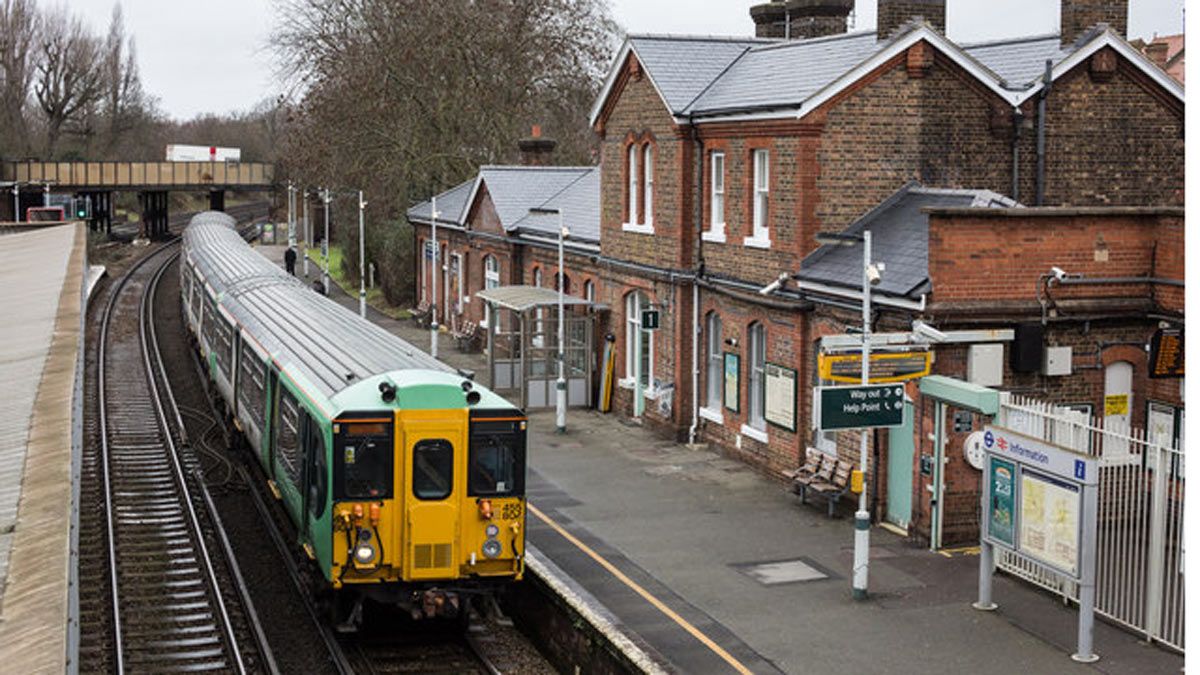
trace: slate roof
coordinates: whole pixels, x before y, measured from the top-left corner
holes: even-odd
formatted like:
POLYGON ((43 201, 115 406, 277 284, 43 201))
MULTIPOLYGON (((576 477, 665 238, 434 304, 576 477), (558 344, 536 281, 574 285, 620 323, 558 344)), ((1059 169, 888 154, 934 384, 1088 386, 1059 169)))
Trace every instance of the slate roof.
MULTIPOLYGON (((466 212, 469 206, 468 201, 474 189, 477 179, 473 178, 437 195, 439 216, 438 222, 442 223, 462 225, 466 217, 466 212)), ((406 212, 409 219, 430 223, 432 205, 431 201, 424 201, 412 207, 406 212)))
POLYGON ((650 74, 652 80, 673 113, 683 114, 690 104, 735 61, 752 47, 763 44, 774 44, 774 40, 704 36, 640 35, 629 35, 629 43, 638 60, 650 74))
MULTIPOLYGON (((530 232, 558 237, 558 216, 539 216, 528 213, 530 208, 562 208, 564 224, 571 232, 570 241, 598 243, 600 236, 600 167, 508 166, 487 165, 482 167, 475 178, 438 195, 439 222, 464 226, 471 203, 481 186, 486 187, 504 230, 509 233, 530 232)), ((409 219, 429 223, 431 202, 424 201, 406 211, 409 219)))
POLYGON ((963 50, 998 75, 1004 82, 1008 88, 1023 89, 1031 86, 1044 75, 1045 62, 1048 58, 1054 66, 1074 52, 1075 46, 1065 50, 1060 46, 1060 38, 1058 34, 1046 35, 962 45, 963 50))
MULTIPOLYGON (((1012 200, 989 190, 965 190, 926 188, 910 182, 844 230, 845 234, 861 234, 865 229, 872 232, 872 257, 874 262, 883 262, 886 266, 880 283, 872 291, 898 297, 914 297, 929 290, 928 271, 928 216, 921 210, 928 207, 1009 207, 1018 205, 1012 200)), ((863 258, 862 243, 853 246, 823 245, 808 255, 802 262, 795 279, 855 289, 861 288, 863 258)))

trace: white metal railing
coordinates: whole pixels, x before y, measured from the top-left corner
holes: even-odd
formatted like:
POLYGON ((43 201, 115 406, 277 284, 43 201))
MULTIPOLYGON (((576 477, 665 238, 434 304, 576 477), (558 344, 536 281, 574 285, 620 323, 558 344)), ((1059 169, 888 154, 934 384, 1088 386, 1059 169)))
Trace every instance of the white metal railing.
MULTIPOLYGON (((1184 454, 1165 439, 1147 439, 1145 430, 1106 424, 1081 412, 1003 393, 995 425, 1100 458, 1100 473, 1097 536, 1096 612, 1169 647, 1184 650, 1184 579, 1183 572, 1184 454)), ((1078 601, 1077 585, 1037 564, 998 549, 997 568, 1061 595, 1066 599, 1078 601)))

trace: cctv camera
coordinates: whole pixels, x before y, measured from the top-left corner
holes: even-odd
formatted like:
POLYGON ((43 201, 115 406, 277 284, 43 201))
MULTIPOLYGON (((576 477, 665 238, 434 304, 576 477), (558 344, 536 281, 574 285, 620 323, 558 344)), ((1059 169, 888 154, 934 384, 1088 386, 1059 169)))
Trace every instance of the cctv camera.
POLYGON ((875 265, 869 265, 866 271, 868 282, 873 286, 878 285, 882 279, 881 270, 875 265))
POLYGON ((929 341, 941 343, 946 341, 950 338, 947 334, 920 320, 914 320, 912 324, 912 331, 915 336, 929 341))
POLYGON ((762 296, 769 296, 780 288, 786 281, 788 277, 788 273, 780 273, 776 280, 773 281, 758 291, 762 296))
POLYGON ((1062 269, 1056 266, 1052 266, 1050 269, 1050 273, 1053 275, 1056 280, 1061 281, 1067 276, 1066 272, 1062 269))

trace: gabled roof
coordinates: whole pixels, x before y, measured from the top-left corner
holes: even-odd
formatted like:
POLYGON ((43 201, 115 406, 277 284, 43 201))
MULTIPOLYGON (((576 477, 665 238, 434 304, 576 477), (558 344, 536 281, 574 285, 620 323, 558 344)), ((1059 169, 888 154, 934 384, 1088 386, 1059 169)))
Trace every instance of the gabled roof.
MULTIPOLYGON (((896 297, 915 297, 928 291, 928 215, 922 211, 927 207, 1009 207, 1017 205, 1013 200, 988 190, 946 189, 926 188, 914 183, 909 183, 845 229, 845 234, 861 234, 865 229, 872 232, 872 262, 883 262, 885 266, 880 284, 872 291, 896 297)), ((803 260, 799 271, 794 277, 803 282, 811 282, 857 290, 862 287, 863 264, 862 243, 850 246, 822 245, 803 260)))
POLYGON ((629 55, 636 56, 670 113, 681 123, 687 118, 701 121, 719 116, 735 119, 802 117, 919 41, 927 42, 1015 108, 1041 89, 1047 59, 1052 65, 1052 80, 1062 75, 1099 50, 1110 46, 1182 102, 1183 88, 1125 40, 1101 24, 1064 49, 1058 35, 1040 35, 1026 38, 958 45, 927 24, 912 22, 884 41, 872 31, 790 41, 686 36, 630 36, 612 64, 607 80, 592 110, 590 122, 595 125, 629 55))
MULTIPOLYGON (((465 222, 470 197, 473 193, 478 178, 473 178, 437 195, 439 217, 438 224, 452 224, 462 226, 465 222)), ((423 201, 407 210, 406 214, 409 220, 429 223, 431 219, 432 201, 423 201)))
MULTIPOLYGON (((486 165, 481 167, 477 177, 438 195, 439 224, 445 223, 465 227, 468 215, 482 187, 486 189, 505 232, 517 234, 524 232, 558 237, 558 217, 533 215, 528 212, 532 208, 562 208, 564 224, 575 241, 598 243, 600 228, 600 196, 599 167, 515 166, 486 165)), ((431 202, 425 200, 406 211, 410 220, 429 223, 431 202)))

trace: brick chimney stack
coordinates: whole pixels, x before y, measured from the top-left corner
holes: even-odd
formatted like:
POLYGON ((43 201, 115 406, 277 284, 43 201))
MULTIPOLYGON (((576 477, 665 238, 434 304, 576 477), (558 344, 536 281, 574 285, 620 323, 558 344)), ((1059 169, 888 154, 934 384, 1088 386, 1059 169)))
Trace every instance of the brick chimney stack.
POLYGON ((853 0, 770 0, 772 1, 750 7, 750 15, 756 26, 756 37, 765 38, 787 38, 794 39, 811 38, 845 33, 847 28, 847 18, 854 5, 853 0))
POLYGON ((1105 23, 1123 39, 1127 36, 1128 0, 1061 0, 1060 11, 1060 33, 1062 45, 1067 48, 1072 45, 1084 34, 1098 24, 1105 23))
POLYGON ((1169 44, 1165 41, 1152 41, 1144 47, 1144 53, 1149 59, 1161 68, 1165 69, 1168 58, 1169 44))
POLYGON ((903 24, 918 18, 929 24, 941 33, 945 34, 945 0, 877 0, 877 35, 880 40, 889 39, 903 24))
POLYGON ((521 163, 526 166, 545 166, 550 164, 550 158, 556 145, 556 140, 542 137, 540 125, 533 125, 530 136, 519 140, 518 147, 521 153, 521 163))

